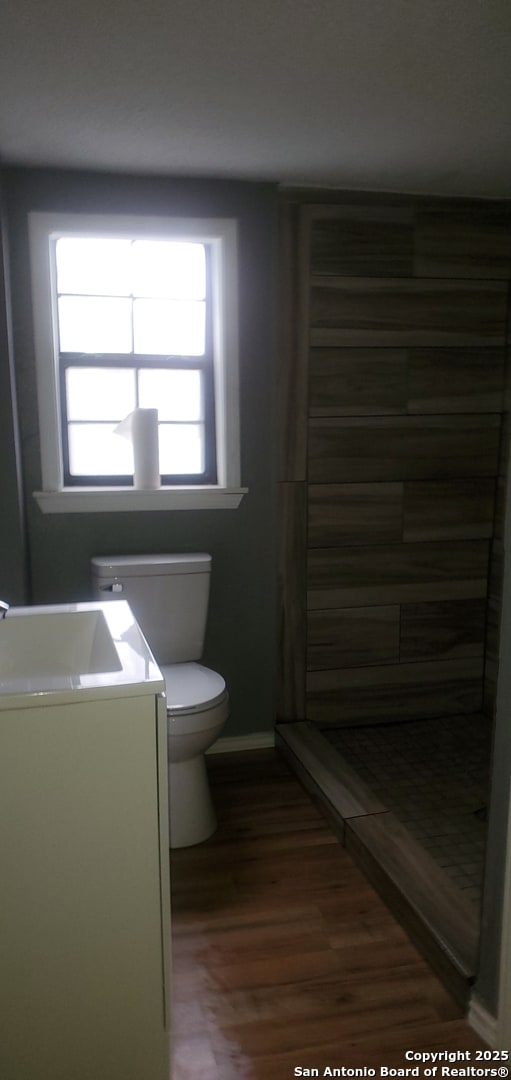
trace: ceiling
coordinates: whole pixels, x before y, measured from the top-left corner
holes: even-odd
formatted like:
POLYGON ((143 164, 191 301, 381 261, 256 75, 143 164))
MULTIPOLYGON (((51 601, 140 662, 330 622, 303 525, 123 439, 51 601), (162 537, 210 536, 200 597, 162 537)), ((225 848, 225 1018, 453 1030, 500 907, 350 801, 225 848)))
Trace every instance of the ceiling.
POLYGON ((331 186, 352 189, 511 197, 511 0, 43 0, 3 0, 1 11, 0 70, 0 157, 9 164, 76 167, 167 175, 270 180, 286 185, 331 186))

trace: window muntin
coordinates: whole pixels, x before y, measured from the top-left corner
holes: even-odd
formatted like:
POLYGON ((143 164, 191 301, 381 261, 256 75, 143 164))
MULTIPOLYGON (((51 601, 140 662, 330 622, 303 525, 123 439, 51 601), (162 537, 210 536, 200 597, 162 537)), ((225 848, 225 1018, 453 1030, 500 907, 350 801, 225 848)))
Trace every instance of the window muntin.
MULTIPOLYGON (((239 387, 238 244, 238 222, 232 217, 182 217, 145 214, 92 213, 31 211, 28 217, 41 476, 41 489, 33 492, 42 513, 209 509, 236 509, 247 490, 241 484, 239 387), (212 317, 213 373, 206 390, 214 407, 214 449, 216 453, 217 477, 215 483, 196 481, 189 486, 184 478, 151 491, 139 491, 128 482, 121 486, 107 483, 84 485, 65 482, 62 446, 62 402, 64 398, 58 357, 55 264, 53 250, 56 239, 77 237, 84 238, 129 239, 171 239, 177 242, 196 242, 206 246, 210 259, 211 283, 209 313, 212 317)), ((85 363, 95 362, 92 354, 83 358, 85 363)))
POLYGON ((130 484, 132 469, 130 446, 115 435, 115 425, 137 406, 159 408, 160 473, 164 484, 216 483, 216 450, 214 400, 213 309, 214 301, 208 244, 194 242, 67 236, 54 240, 58 353, 61 392, 63 484, 130 484))
POLYGON ((72 358, 68 367, 66 362, 62 363, 63 386, 63 416, 67 437, 63 442, 65 473, 72 483, 93 483, 96 476, 111 484, 112 474, 120 478, 115 483, 130 482, 134 470, 130 445, 115 434, 115 428, 135 407, 158 408, 160 468, 162 476, 188 477, 187 484, 204 475, 206 468, 207 431, 203 372, 197 370, 148 367, 91 367, 90 357, 82 367, 72 358))

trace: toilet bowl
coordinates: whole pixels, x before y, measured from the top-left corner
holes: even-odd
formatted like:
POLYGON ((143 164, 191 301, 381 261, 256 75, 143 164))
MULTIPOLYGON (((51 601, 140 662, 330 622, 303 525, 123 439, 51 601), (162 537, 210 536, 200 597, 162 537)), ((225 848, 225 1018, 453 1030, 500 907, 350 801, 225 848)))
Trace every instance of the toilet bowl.
POLYGON ((169 827, 171 848, 190 846, 206 840, 216 829, 217 823, 208 783, 204 754, 221 732, 229 714, 229 696, 223 676, 199 663, 203 650, 208 604, 211 557, 203 552, 198 554, 97 557, 91 561, 95 597, 127 600, 148 641, 165 679, 167 704, 167 741, 169 788, 169 827))
POLYGON ((160 669, 165 679, 167 691, 167 743, 169 782, 169 820, 172 848, 184 847, 199 843, 211 836, 218 826, 207 779, 204 754, 218 737, 227 719, 229 710, 229 696, 222 677, 204 666, 191 662, 186 664, 161 665, 160 669))

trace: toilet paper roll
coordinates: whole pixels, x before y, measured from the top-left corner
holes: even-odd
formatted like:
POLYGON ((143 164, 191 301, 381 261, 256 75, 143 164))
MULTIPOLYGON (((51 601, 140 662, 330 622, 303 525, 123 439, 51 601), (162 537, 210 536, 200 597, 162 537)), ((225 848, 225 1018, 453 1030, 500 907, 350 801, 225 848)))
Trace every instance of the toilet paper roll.
POLYGON ((134 473, 134 487, 140 489, 155 489, 160 487, 159 458, 158 431, 158 409, 137 408, 122 420, 113 432, 130 440, 133 447, 134 473))

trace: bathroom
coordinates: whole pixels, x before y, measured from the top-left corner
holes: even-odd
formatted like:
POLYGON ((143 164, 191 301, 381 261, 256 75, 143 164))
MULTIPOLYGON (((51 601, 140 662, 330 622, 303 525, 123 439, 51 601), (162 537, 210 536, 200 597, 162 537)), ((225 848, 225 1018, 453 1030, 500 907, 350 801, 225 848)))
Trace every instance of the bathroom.
MULTIPOLYGON (((298 694, 305 670, 303 655, 307 614, 302 596, 305 516, 305 444, 299 422, 307 409, 306 340, 300 333, 307 297, 304 258, 288 225, 309 214, 310 195, 285 199, 273 184, 142 179, 127 176, 5 167, 2 174, 4 261, 8 269, 0 326, 2 348, 11 358, 16 386, 16 408, 11 408, 11 383, 7 364, 1 370, 3 488, 3 551, 0 593, 14 602, 50 603, 91 598, 90 561, 95 555, 172 551, 209 551, 213 564, 209 622, 204 661, 224 676, 231 696, 231 716, 224 733, 242 746, 273 744, 275 719, 294 722, 308 718, 298 694), (118 214, 156 213, 189 216, 226 216, 238 219, 240 232, 240 314, 242 481, 249 491, 236 510, 200 510, 43 514, 32 494, 41 487, 39 440, 30 303, 30 277, 26 221, 28 211, 107 212, 114 207, 118 214), (280 563, 280 583, 285 595, 286 618, 279 666, 278 543, 285 551, 280 563), (287 271, 286 254, 292 249, 291 270, 280 284, 278 252, 279 217, 284 224, 280 264, 287 271)), ((509 223, 487 209, 481 218, 471 210, 468 230, 444 204, 442 223, 449 245, 439 269, 427 247, 431 237, 425 226, 423 264, 414 264, 417 279, 464 277, 472 299, 484 292, 489 308, 482 315, 484 346, 492 356, 491 388, 484 377, 484 392, 462 389, 458 397, 477 394, 479 415, 497 417, 486 424, 483 442, 474 435, 469 468, 462 472, 468 514, 474 513, 474 498, 468 487, 476 477, 480 490, 475 519, 451 525, 463 543, 474 546, 491 541, 497 556, 499 536, 494 527, 494 488, 505 486, 505 456, 499 460, 501 416, 504 412, 504 337, 494 326, 502 316, 511 268, 508 256, 509 223), (468 270, 462 271, 467 242, 472 244, 468 270), (484 464, 484 452, 492 459, 489 471, 484 464), (474 281, 487 283, 478 293, 474 281)), ((341 220, 349 223, 343 234, 352 264, 334 268, 333 277, 405 280, 412 278, 414 209, 405 201, 352 200, 347 211, 332 213, 337 237, 341 220)), ((369 412, 372 417, 406 414, 408 401, 392 399, 392 384, 398 395, 406 348, 461 348, 455 326, 462 306, 475 310, 452 289, 452 307, 447 305, 447 339, 424 337, 420 299, 408 340, 379 339, 396 371, 383 379, 384 405, 369 412)), ((490 830, 483 960, 476 985, 482 1003, 492 1015, 496 1008, 503 829, 490 830)), ((479 591, 455 594, 462 600, 478 602, 470 610, 478 625, 477 649, 457 664, 463 672, 466 713, 479 712, 482 681, 481 632, 486 641, 486 659, 496 663, 495 628, 484 613, 482 632, 480 602, 487 599, 487 563, 473 575, 479 591)), ((403 475, 316 475, 314 484, 384 484, 392 503, 393 522, 381 525, 387 544, 395 540, 401 527, 403 475)), ((497 801, 504 806, 511 762, 503 752, 499 759, 497 801)), ((426 482, 444 481, 444 511, 448 516, 451 474, 438 466, 426 482)), ((467 331, 461 330, 461 347, 480 349, 476 314, 467 331)), ((352 330, 342 344, 349 348, 374 348, 378 342, 361 339, 352 330)), ((439 687, 434 714, 453 713, 452 702, 439 687)), ((388 647, 389 627, 385 625, 375 650, 388 647)), ((448 443, 437 455, 468 453, 448 443)), ((369 415, 352 402, 349 417, 369 415)), ((491 693, 491 663, 486 664, 486 689, 491 693)), ((381 607, 396 608, 402 601, 391 597, 381 607)), ((456 558, 443 573, 456 574, 456 558)), ((457 417, 464 414, 459 402, 452 407, 457 417)), ((436 535, 417 542, 440 543, 436 535)), ((369 516, 365 534, 376 526, 369 516)), ((325 241, 327 260, 334 257, 325 241)))

